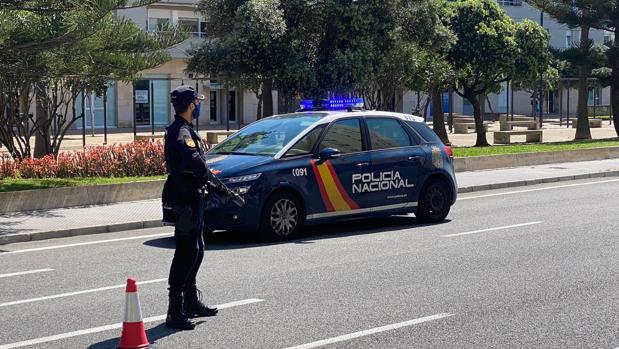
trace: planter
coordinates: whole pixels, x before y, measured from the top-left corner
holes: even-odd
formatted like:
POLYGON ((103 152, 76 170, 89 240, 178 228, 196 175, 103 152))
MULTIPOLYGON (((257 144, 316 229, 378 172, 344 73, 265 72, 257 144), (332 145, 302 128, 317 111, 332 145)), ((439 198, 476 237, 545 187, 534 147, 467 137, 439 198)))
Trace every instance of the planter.
POLYGON ((148 181, 105 185, 70 187, 20 191, 0 193, 0 214, 6 213, 71 207, 95 205, 100 205, 123 202, 153 199, 161 196, 164 180, 156 180, 154 181, 148 181))
POLYGON ((481 156, 460 158, 456 158, 454 163, 456 172, 483 170, 524 166, 528 166, 567 162, 593 161, 598 160, 615 159, 619 158, 619 147, 608 147, 604 148, 597 148, 577 150, 543 152, 511 154, 490 156, 481 156))

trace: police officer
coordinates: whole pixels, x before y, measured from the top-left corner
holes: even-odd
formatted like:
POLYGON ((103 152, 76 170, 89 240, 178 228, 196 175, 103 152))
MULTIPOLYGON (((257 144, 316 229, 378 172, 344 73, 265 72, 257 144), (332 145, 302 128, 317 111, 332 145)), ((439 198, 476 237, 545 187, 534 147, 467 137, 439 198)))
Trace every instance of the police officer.
POLYGON ((169 287, 169 306, 165 326, 183 330, 194 330, 195 324, 189 318, 217 315, 218 310, 204 305, 201 300, 201 294, 196 285, 196 276, 204 256, 204 242, 202 233, 204 224, 204 210, 207 193, 206 178, 209 170, 205 162, 201 138, 193 128, 192 121, 200 115, 200 104, 204 97, 189 86, 181 86, 171 91, 171 99, 175 112, 174 122, 166 128, 165 149, 165 157, 168 175, 164 188, 162 200, 165 206, 172 208, 175 218, 175 235, 176 248, 171 267, 168 281, 169 287))

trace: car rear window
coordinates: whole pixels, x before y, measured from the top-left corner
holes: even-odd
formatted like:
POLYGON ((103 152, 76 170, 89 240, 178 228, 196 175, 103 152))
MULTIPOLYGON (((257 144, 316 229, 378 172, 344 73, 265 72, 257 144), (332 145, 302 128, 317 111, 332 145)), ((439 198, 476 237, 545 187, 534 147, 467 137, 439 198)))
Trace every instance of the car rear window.
POLYGON ((407 124, 412 127, 416 131, 417 131, 424 140, 431 143, 443 144, 439 137, 435 134, 433 130, 424 123, 420 122, 411 121, 407 121, 407 124))

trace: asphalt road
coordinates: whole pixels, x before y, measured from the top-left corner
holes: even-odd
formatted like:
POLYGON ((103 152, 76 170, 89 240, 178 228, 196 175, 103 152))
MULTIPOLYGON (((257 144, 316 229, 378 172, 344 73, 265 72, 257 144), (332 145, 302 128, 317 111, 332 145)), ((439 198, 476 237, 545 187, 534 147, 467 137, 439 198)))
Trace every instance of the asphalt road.
POLYGON ((209 303, 225 306, 217 317, 204 319, 193 332, 175 332, 164 327, 160 319, 167 309, 166 278, 173 251, 170 228, 162 228, 7 245, 0 257, 0 348, 116 348, 121 329, 106 327, 123 321, 124 281, 129 275, 144 283, 138 289, 149 338, 155 348, 587 348, 619 348, 619 178, 600 181, 579 181, 461 195, 446 223, 426 226, 418 224, 412 216, 357 221, 312 228, 304 237, 290 243, 262 244, 240 235, 218 235, 210 244, 198 281, 209 303))

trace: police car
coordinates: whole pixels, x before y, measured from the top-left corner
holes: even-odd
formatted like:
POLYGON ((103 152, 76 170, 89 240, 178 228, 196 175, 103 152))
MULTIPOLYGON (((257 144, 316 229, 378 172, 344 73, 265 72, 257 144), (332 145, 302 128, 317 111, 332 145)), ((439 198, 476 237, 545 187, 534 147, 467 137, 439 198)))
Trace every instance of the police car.
POLYGON ((243 230, 258 231, 273 240, 286 240, 295 236, 306 225, 360 217, 414 213, 420 222, 439 222, 444 220, 456 199, 457 188, 451 148, 443 144, 421 118, 400 113, 354 110, 364 102, 358 99, 336 99, 327 101, 318 108, 313 101, 304 101, 300 112, 269 117, 255 122, 232 135, 207 153, 207 162, 211 170, 230 188, 245 198, 245 207, 229 204, 208 210, 205 230, 243 230))

